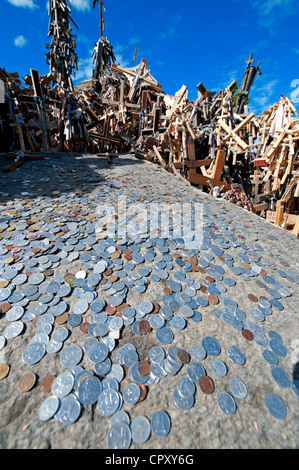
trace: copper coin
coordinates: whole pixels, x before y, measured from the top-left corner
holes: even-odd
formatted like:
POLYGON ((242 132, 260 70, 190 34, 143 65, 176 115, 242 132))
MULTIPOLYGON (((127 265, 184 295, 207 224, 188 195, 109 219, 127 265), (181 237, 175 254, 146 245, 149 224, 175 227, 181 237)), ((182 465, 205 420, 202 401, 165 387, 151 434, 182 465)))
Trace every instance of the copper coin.
POLYGON ((141 393, 140 396, 140 397, 137 403, 141 402, 146 398, 147 394, 147 387, 143 384, 137 384, 139 388, 141 393))
POLYGON ((113 283, 117 281, 118 280, 118 276, 116 274, 112 274, 109 279, 109 281, 113 283))
POLYGON ((219 300, 217 296, 215 295, 209 295, 208 297, 208 301, 210 305, 217 305, 219 302, 219 300))
POLYGON ((214 383, 210 377, 208 376, 203 376, 199 378, 198 384, 201 390, 204 394, 212 394, 214 390, 214 383))
POLYGON ((102 275, 109 276, 112 274, 112 269, 110 268, 106 270, 102 273, 104 274, 102 275))
POLYGON ((142 335, 147 335, 151 330, 151 326, 149 322, 147 320, 143 319, 144 320, 140 320, 137 327, 138 332, 142 335))
POLYGON ((258 300, 258 298, 253 294, 248 294, 248 299, 253 302, 257 302, 258 300))
POLYGON ((188 364, 190 361, 190 356, 187 351, 180 349, 177 353, 176 357, 179 362, 183 364, 188 364))
POLYGON ((154 301, 152 302, 154 306, 154 310, 152 311, 153 315, 154 313, 158 313, 160 309, 160 307, 158 303, 154 301))
POLYGON ((123 310, 128 307, 130 306, 126 303, 122 303, 122 304, 116 307, 117 308, 117 312, 121 313, 122 315, 123 310))
POLYGON ((88 333, 90 325, 92 325, 88 322, 84 322, 80 324, 79 328, 82 333, 88 333))
POLYGON ((199 272, 199 267, 197 266, 192 266, 192 272, 199 272))
POLYGON ((259 274, 259 276, 263 276, 267 274, 267 271, 264 269, 263 268, 259 274))
POLYGON ((54 274, 54 270, 52 269, 48 269, 46 270, 42 273, 46 276, 52 276, 54 274))
POLYGON ((55 317, 55 324, 61 325, 62 324, 66 323, 68 319, 69 315, 66 311, 64 314, 60 315, 55 317))
POLYGON ((105 309, 105 313, 108 315, 112 315, 116 313, 116 307, 111 305, 108 305, 105 309))
POLYGON ((124 255, 125 260, 129 261, 132 260, 132 255, 125 254, 127 255, 124 255))
POLYGON ((207 282, 212 283, 216 280, 211 276, 206 276, 205 279, 207 282))
POLYGON ((202 285, 201 289, 202 293, 206 294, 208 291, 207 286, 203 285, 202 285))
POLYGON ((34 386, 36 382, 37 378, 37 376, 33 373, 26 373, 26 374, 22 376, 18 383, 18 388, 19 392, 27 392, 31 390, 34 386))
POLYGON ((246 340, 251 341, 252 341, 254 337, 253 333, 249 330, 247 329, 243 329, 242 331, 242 335, 246 340))
POLYGON ((149 374, 150 372, 150 366, 149 362, 145 361, 141 361, 143 362, 139 362, 137 366, 138 373, 143 376, 145 376, 149 374))
POLYGON ((10 309, 11 305, 8 303, 3 303, 5 304, 1 304, 0 307, 1 313, 5 313, 10 309))
POLYGON ((43 392, 50 393, 52 388, 52 385, 56 377, 57 376, 52 375, 48 375, 42 379, 41 384, 41 389, 43 392))
POLYGON ((197 259, 196 257, 190 257, 189 260, 190 264, 193 266, 197 265, 198 260, 197 259))
POLYGON ((11 367, 7 364, 0 364, 0 380, 1 380, 7 376, 9 372, 10 368, 11 367))
POLYGON ((164 293, 167 295, 171 295, 172 294, 172 290, 168 287, 164 288, 164 293))
POLYGON ((13 248, 12 248, 11 252, 13 253, 17 253, 21 251, 21 247, 15 247, 13 248))

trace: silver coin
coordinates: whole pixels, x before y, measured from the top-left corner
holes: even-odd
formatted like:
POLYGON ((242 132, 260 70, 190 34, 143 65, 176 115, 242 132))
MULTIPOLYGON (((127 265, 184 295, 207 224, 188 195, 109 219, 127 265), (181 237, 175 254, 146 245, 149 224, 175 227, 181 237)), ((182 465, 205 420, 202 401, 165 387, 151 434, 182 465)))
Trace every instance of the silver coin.
POLYGON ((110 389, 104 389, 100 394, 97 401, 97 408, 100 414, 107 417, 111 416, 118 411, 119 407, 121 401, 119 392, 113 389, 109 388, 110 389))
POLYGON ((3 334, 6 339, 9 339, 14 338, 22 333, 23 330, 25 325, 24 324, 24 323, 20 321, 16 321, 14 322, 13 322, 6 327, 3 334))
POLYGON ((57 411, 59 406, 60 402, 59 398, 55 396, 48 396, 43 402, 40 407, 38 411, 38 416, 41 421, 47 421, 53 417, 57 411))
POLYGON ((230 388, 232 393, 235 397, 239 399, 243 399, 247 397, 248 391, 247 393, 247 388, 245 384, 241 379, 237 378, 233 378, 230 382, 230 388))
POLYGON ((23 352, 22 357, 23 362, 26 364, 35 364, 41 360, 45 354, 46 350, 46 346, 44 343, 38 342, 36 341, 31 343, 27 346, 23 352))
POLYGON ((66 340, 69 334, 69 330, 67 328, 63 327, 59 328, 58 328, 53 332, 52 339, 58 342, 62 342, 66 340))
POLYGON ((52 388, 51 388, 53 395, 59 398, 62 398, 66 396, 72 391, 74 384, 74 377, 69 370, 58 375, 54 380, 52 384, 52 388))
POLYGON ((154 434, 159 437, 164 437, 168 435, 170 431, 171 425, 171 421, 169 415, 164 411, 160 410, 156 412, 155 412, 151 419, 151 428, 154 434))
POLYGON ((217 376, 222 378, 222 377, 226 376, 227 372, 227 368, 226 364, 222 361, 218 359, 214 359, 216 360, 211 361, 211 368, 213 373, 217 376))
POLYGON ((175 390, 174 388, 173 396, 174 404, 180 409, 184 410, 188 410, 193 407, 195 400, 194 395, 188 398, 183 398, 179 393, 176 386, 175 390))
POLYGON ((2 350, 6 344, 6 338, 4 336, 0 336, 0 350, 2 350))
POLYGON ((113 415, 111 419, 110 424, 112 426, 116 425, 122 422, 124 422, 130 426, 130 417, 128 413, 124 411, 119 411, 113 415))
POLYGON ((145 416, 136 416, 138 417, 134 418, 131 424, 131 428, 132 438, 133 441, 138 444, 142 444, 146 442, 149 438, 151 433, 151 429, 150 422, 145 416))
POLYGON ((46 346, 46 352, 49 354, 57 353, 58 352, 62 349, 63 345, 63 342, 57 341, 56 342, 53 338, 51 339, 50 339, 46 346))
POLYGON ((218 403, 221 410, 226 414, 234 414, 236 410, 236 404, 234 399, 229 393, 225 392, 221 392, 218 396, 218 403))
POLYGON ((131 431, 129 426, 126 422, 122 421, 118 423, 110 426, 107 436, 107 445, 108 449, 129 449, 131 444, 132 436, 131 431))
POLYGON ((188 377, 182 377, 179 381, 177 387, 177 389, 182 398, 189 398, 193 396, 194 396, 196 390, 194 382, 188 377))
POLYGON ((16 305, 15 305, 7 311, 5 317, 6 320, 10 322, 19 320, 22 316, 24 312, 24 308, 20 306, 16 305))
POLYGON ((108 354, 108 348, 106 344, 102 342, 97 342, 92 345, 88 350, 88 357, 90 361, 95 363, 102 362, 107 358, 108 354))
POLYGON ((73 367, 79 363, 81 361, 83 354, 82 348, 76 345, 70 345, 62 351, 60 358, 60 362, 64 367, 69 368, 73 367))
POLYGON ((128 404, 135 404, 137 403, 139 399, 141 394, 141 390, 140 389, 136 383, 129 383, 124 389, 122 394, 124 402, 128 404))
POLYGON ((81 406, 79 402, 74 395, 71 394, 63 398, 62 397, 58 410, 54 416, 55 419, 61 423, 67 425, 72 424, 77 421, 80 415, 81 411, 81 406))
POLYGON ((98 397, 102 390, 102 386, 100 381, 97 377, 93 376, 89 376, 89 377, 84 378, 81 382, 78 389, 78 399, 82 405, 90 405, 96 402, 98 398, 98 397))

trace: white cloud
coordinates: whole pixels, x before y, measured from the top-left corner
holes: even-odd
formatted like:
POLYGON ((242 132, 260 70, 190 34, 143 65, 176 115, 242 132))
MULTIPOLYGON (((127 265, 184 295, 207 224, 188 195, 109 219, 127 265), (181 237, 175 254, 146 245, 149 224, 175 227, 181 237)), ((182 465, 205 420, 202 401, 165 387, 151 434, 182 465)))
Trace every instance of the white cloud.
POLYGON ((84 59, 79 59, 78 64, 78 71, 75 72, 75 81, 85 79, 92 78, 93 72, 93 59, 91 56, 92 51, 91 53, 90 51, 90 56, 84 59))
POLYGON ((90 7, 91 1, 92 0, 71 0, 71 4, 72 4, 74 8, 80 11, 90 10, 91 6, 90 7))
POLYGON ((115 54, 115 63, 121 65, 119 66, 126 67, 130 65, 130 64, 128 60, 124 59, 123 55, 119 53, 120 54, 115 54))
POLYGON ((33 0, 7 0, 9 3, 17 7, 22 7, 32 9, 38 8, 38 7, 34 2, 33 0))
POLYGON ((294 9, 296 5, 295 0, 253 0, 252 7, 257 10, 259 17, 259 22, 260 26, 269 28, 274 22, 278 21, 283 17, 293 14, 294 9))
POLYGON ((23 47, 28 43, 27 39, 22 35, 18 35, 20 36, 15 37, 14 42, 15 46, 18 47, 22 48, 23 47))
POLYGON ((262 84, 260 79, 259 85, 255 84, 253 85, 249 95, 250 100, 249 105, 250 111, 257 113, 259 113, 264 110, 267 110, 279 97, 277 99, 277 90, 278 80, 271 80, 267 82, 265 76, 262 84))

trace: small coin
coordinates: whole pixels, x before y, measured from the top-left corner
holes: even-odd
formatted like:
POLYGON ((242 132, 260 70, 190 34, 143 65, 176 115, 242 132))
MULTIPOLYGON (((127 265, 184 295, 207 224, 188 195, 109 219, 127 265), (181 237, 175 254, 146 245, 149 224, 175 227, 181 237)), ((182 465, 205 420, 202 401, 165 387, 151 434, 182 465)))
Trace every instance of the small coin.
POLYGON ((179 362, 183 364, 188 364, 190 361, 190 356, 187 351, 180 349, 177 353, 176 357, 179 362))
POLYGON ((9 372, 10 368, 11 367, 7 364, 0 364, 0 380, 1 380, 7 376, 9 372))
POLYGON ((88 322, 84 322, 80 324, 79 328, 82 333, 88 333, 89 328, 91 324, 88 322))
POLYGON ((10 303, 5 303, 0 305, 0 309, 1 313, 6 313, 11 307, 10 303))
POLYGON ((254 337, 253 333, 249 330, 247 329, 243 329, 242 331, 242 335, 246 340, 251 341, 252 341, 254 337))
POLYGON ((203 376, 199 378, 198 384, 202 392, 206 394, 212 394, 214 390, 214 383, 212 379, 208 376, 203 376))
POLYGON ((141 320, 140 320, 138 324, 137 329, 141 336, 142 335, 146 335, 150 333, 151 329, 152 329, 150 324, 147 320, 143 319, 141 320))
POLYGON ((219 300, 217 296, 212 294, 208 296, 208 301, 210 305, 217 305, 219 302, 219 300))
POLYGON ((138 373, 142 376, 145 376, 149 374, 150 372, 150 366, 149 362, 145 361, 141 361, 143 362, 138 363, 137 368, 138 373))
POLYGON ((257 302, 258 301, 258 297, 253 294, 249 294, 248 297, 249 300, 253 302, 257 302))
POLYGON ((24 375, 23 375, 19 381, 18 384, 18 388, 19 392, 27 392, 31 390, 34 386, 36 382, 37 378, 36 374, 32 373, 28 373, 24 375))
POLYGON ((52 389, 52 385, 54 381, 56 378, 56 376, 52 375, 48 375, 42 379, 41 384, 41 390, 46 393, 50 393, 52 389))
POLYGON ((137 403, 143 402, 147 395, 147 387, 143 384, 137 384, 140 390, 140 397, 137 403))

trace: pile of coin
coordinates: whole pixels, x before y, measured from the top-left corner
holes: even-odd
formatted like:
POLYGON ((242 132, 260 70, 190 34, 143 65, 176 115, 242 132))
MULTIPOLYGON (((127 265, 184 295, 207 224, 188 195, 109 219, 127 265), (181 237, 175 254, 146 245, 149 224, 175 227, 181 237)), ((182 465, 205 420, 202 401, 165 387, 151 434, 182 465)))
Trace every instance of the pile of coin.
MULTIPOLYGON (((183 349, 172 344, 182 331, 199 325, 206 308, 212 315, 212 320, 228 325, 233 333, 254 343, 262 348, 265 361, 273 366, 272 379, 283 388, 290 387, 298 397, 298 384, 291 381, 286 372, 279 364, 279 358, 287 354, 282 338, 274 331, 266 333, 262 325, 278 312, 284 310, 283 299, 292 295, 290 280, 299 284, 299 274, 290 268, 286 260, 278 260, 277 265, 262 257, 263 249, 259 244, 247 244, 237 238, 247 231, 234 220, 236 210, 215 213, 205 205, 202 245, 198 248, 193 238, 194 219, 190 219, 188 233, 183 237, 171 237, 177 221, 172 221, 169 237, 158 237, 158 219, 151 219, 156 234, 149 234, 147 221, 140 221, 141 235, 129 234, 124 238, 111 230, 105 238, 98 237, 98 228, 102 218, 98 209, 94 220, 85 217, 89 207, 100 208, 109 202, 116 203, 116 195, 104 189, 102 195, 80 198, 81 209, 74 216, 70 212, 78 201, 78 195, 72 192, 56 198, 36 197, 34 205, 15 204, 16 215, 12 216, 2 207, 0 211, 0 308, 3 316, 0 349, 24 332, 26 323, 35 323, 35 333, 22 352, 21 359, 24 365, 35 365, 48 354, 59 354, 62 372, 45 386, 51 393, 39 407, 38 415, 42 422, 52 418, 66 425, 77 421, 86 406, 95 404, 100 415, 111 419, 107 442, 108 448, 128 448, 132 443, 143 444, 153 433, 160 437, 169 435, 172 420, 164 410, 156 412, 152 417, 139 416, 130 422, 130 417, 120 409, 125 405, 134 406, 145 398, 148 385, 156 385, 166 377, 181 374, 173 393, 174 404, 179 409, 188 410, 194 406, 196 393, 212 394, 216 385, 210 376, 225 378, 229 369, 228 360, 239 367, 246 364, 246 356, 234 343, 233 334, 226 359, 218 338, 202 335, 202 340, 183 349), (233 299, 238 280, 264 286, 266 297, 251 294, 249 299, 256 308, 244 309, 233 299), (130 328, 133 337, 154 338, 156 345, 148 349, 148 360, 141 360, 138 349, 132 343, 119 341, 125 328, 130 328), (164 288, 161 302, 148 293, 148 287, 157 285, 164 288), (75 329, 83 333, 82 344, 68 344, 75 329), (132 304, 127 301, 132 290, 141 300, 132 304), (125 371, 130 382, 120 390, 125 371), (90 368, 82 367, 83 357, 88 357, 90 368), (276 274, 271 276, 266 272, 272 268, 276 274), (61 275, 64 265, 67 272, 61 275)), ((230 393, 220 389, 218 396, 219 409, 226 414, 234 414, 239 403, 247 397, 247 385, 236 376, 230 382, 230 393)), ((280 397, 269 393, 265 398, 266 409, 277 418, 284 418, 287 410, 280 397)), ((127 202, 126 218, 119 217, 118 231, 135 219, 130 212, 130 206, 140 199, 140 193, 132 191, 127 202)), ((26 375, 19 383, 19 390, 24 393, 35 387, 36 375, 26 375)), ((1 364, 1 380, 9 374, 9 365, 1 364)), ((148 203, 161 203, 163 197, 151 195, 148 203)))

